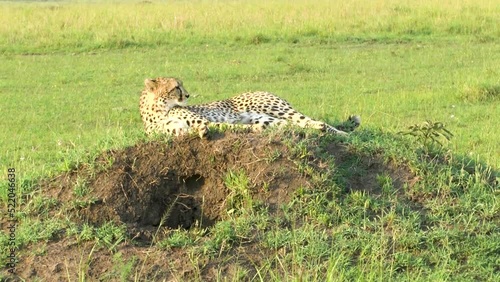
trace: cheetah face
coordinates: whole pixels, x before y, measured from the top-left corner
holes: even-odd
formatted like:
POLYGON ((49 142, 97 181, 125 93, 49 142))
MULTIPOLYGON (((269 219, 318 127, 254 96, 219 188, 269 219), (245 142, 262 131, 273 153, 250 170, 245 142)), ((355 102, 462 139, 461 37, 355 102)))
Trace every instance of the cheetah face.
POLYGON ((186 104, 189 97, 189 93, 185 90, 180 80, 173 78, 159 77, 155 79, 146 79, 145 82, 146 89, 148 92, 152 92, 157 100, 157 105, 167 108, 167 110, 177 105, 182 106, 186 104))

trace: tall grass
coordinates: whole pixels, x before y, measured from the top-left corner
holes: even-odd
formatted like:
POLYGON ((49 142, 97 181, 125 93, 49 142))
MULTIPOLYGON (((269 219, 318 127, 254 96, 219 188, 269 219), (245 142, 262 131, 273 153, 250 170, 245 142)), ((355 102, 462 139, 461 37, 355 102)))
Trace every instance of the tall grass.
POLYGON ((422 1, 369 0, 331 1, 168 1, 112 3, 60 3, 26 4, 4 3, 0 5, 0 52, 37 52, 74 50, 85 50, 165 45, 217 43, 226 44, 255 44, 272 41, 296 42, 302 40, 323 42, 352 40, 357 41, 388 41, 411 40, 418 38, 463 36, 480 41, 492 41, 500 37, 498 17, 500 13, 500 6, 496 0, 475 1, 471 0, 457 1, 453 0, 439 1, 426 0, 422 1))

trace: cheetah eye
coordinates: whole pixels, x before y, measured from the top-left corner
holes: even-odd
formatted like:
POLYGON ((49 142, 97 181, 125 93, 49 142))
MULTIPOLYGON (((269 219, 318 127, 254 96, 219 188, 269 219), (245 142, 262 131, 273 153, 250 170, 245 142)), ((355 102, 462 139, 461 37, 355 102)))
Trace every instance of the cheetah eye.
POLYGON ((177 91, 182 92, 181 89, 181 87, 179 86, 174 87, 171 91, 170 89, 169 93, 171 93, 177 90, 177 91))

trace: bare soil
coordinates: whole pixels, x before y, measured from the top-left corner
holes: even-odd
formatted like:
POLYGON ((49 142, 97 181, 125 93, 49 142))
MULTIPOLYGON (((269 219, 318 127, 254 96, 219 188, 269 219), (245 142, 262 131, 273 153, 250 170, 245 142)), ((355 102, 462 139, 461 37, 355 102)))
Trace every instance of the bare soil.
MULTIPOLYGON (((238 268, 245 267, 252 273, 252 262, 257 261, 268 254, 250 242, 233 249, 230 255, 212 259, 198 258, 197 264, 193 264, 188 253, 181 248, 160 248, 152 242, 164 233, 157 231, 172 228, 190 229, 195 226, 209 229, 215 223, 227 217, 227 197, 231 192, 225 184, 224 179, 229 171, 244 171, 250 181, 250 191, 253 199, 264 204, 270 213, 279 216, 279 206, 289 201, 299 187, 311 188, 311 178, 297 169, 297 163, 290 149, 280 138, 246 133, 215 134, 209 141, 191 137, 183 137, 166 142, 154 141, 119 150, 104 152, 92 163, 42 182, 39 188, 45 197, 57 199, 58 205, 51 210, 51 215, 67 218, 77 223, 98 226, 111 221, 119 225, 126 225, 128 238, 111 251, 106 248, 96 248, 94 242, 78 242, 70 236, 65 236, 65 230, 47 242, 40 242, 23 248, 17 268, 19 277, 29 281, 39 278, 49 281, 72 281, 83 277, 90 281, 120 281, 117 260, 128 261, 134 259, 134 272, 124 280, 133 280, 135 274, 143 280, 154 281, 201 280, 212 281, 219 274, 232 277, 238 268), (75 186, 84 183, 89 192, 85 195, 75 195, 75 186), (71 204, 76 201, 91 203, 80 207, 71 204), (203 277, 196 277, 197 273, 203 277)), ((399 189, 415 180, 407 169, 384 164, 378 157, 372 156, 363 158, 361 167, 347 168, 352 171, 345 179, 345 191, 364 190, 370 193, 380 193, 380 186, 376 180, 377 175, 385 173, 392 177, 395 187, 399 189)), ((334 156, 336 165, 340 166, 355 156, 342 143, 335 143, 325 147, 323 153, 334 156)), ((322 159, 310 155, 309 160, 316 169, 322 169, 322 159)))

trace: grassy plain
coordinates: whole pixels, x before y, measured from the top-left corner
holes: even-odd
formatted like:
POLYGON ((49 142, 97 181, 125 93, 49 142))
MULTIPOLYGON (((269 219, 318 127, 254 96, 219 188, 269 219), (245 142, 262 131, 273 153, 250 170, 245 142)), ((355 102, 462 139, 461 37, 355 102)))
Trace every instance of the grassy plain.
MULTIPOLYGON (((2 113, 0 140, 0 170, 15 167, 18 172, 19 193, 29 192, 33 179, 73 168, 105 149, 128 146, 144 140, 138 110, 138 97, 145 77, 174 76, 181 78, 192 95, 191 104, 225 98, 247 90, 265 90, 274 92, 311 117, 334 122, 354 113, 363 117, 362 133, 376 132, 394 135, 414 124, 430 120, 443 122, 454 135, 447 147, 457 160, 467 159, 475 166, 482 163, 500 169, 500 53, 499 2, 494 0, 478 1, 359 1, 297 1, 292 4, 288 1, 177 1, 165 3, 127 2, 110 4, 77 2, 17 3, 0 3, 0 106, 2 113)), ((498 232, 498 187, 485 188, 478 198, 492 197, 494 202, 468 201, 471 205, 460 210, 450 219, 444 209, 450 202, 430 203, 428 207, 438 212, 436 230, 440 245, 451 237, 454 246, 443 254, 443 264, 413 264, 408 269, 408 281, 415 273, 424 278, 451 280, 456 270, 464 280, 474 277, 493 279, 495 274, 487 275, 495 256, 481 256, 471 240, 462 249, 455 244, 477 232, 485 249, 498 250, 498 243, 488 242, 490 232, 498 232), (456 222, 462 219, 481 222, 468 233, 455 229, 447 230, 444 221, 456 222), (481 205, 490 208, 484 215, 469 217, 481 205), (478 255, 473 265, 464 266, 462 258, 478 255), (485 223, 487 219, 493 219, 493 227, 485 223)), ((338 262, 349 267, 340 250, 329 259, 331 274, 351 278, 367 271, 333 273, 338 262)), ((384 234, 358 230, 368 241, 384 234)), ((377 280, 386 274, 369 271, 368 280, 377 280)), ((431 240, 424 234, 418 234, 419 240, 431 240)), ((382 137, 385 147, 394 146, 382 137)), ((401 216, 402 225, 412 222, 401 216)), ((413 146, 402 141, 397 146, 413 146)), ((313 277, 314 267, 305 277, 313 277)), ((7 195, 2 188, 3 204, 7 195)), ((363 150, 363 144, 351 140, 363 150)), ((445 174, 435 177, 444 181, 445 174)), ((459 199, 473 195, 465 193, 459 199)), ((362 224, 355 217, 354 224, 362 224)), ((426 246, 437 247, 426 241, 426 246)))

